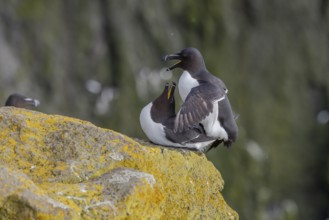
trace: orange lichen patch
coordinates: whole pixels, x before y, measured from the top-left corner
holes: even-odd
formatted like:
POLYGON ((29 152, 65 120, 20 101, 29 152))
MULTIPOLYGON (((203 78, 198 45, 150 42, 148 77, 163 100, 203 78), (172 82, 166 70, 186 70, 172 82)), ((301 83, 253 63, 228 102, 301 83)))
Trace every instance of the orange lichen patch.
POLYGON ((77 219, 166 219, 170 218, 179 219, 238 219, 238 215, 225 202, 220 192, 223 188, 224 183, 220 174, 203 154, 182 150, 176 150, 152 145, 147 142, 138 141, 114 131, 97 127, 91 123, 72 118, 56 115, 47 115, 42 113, 21 109, 0 107, 0 170, 0 187, 0 218, 77 219), (27 215, 21 216, 18 210, 23 210, 27 215))

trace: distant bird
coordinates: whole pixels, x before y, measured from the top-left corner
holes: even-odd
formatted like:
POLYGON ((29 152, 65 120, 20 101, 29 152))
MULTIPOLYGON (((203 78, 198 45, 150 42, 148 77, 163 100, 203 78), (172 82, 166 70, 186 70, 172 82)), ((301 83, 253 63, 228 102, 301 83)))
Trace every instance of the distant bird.
POLYGON ((10 95, 7 99, 5 103, 5 106, 12 106, 20 108, 27 108, 29 106, 37 107, 40 103, 37 99, 34 99, 26 97, 22 95, 18 94, 15 93, 15 94, 10 95))
POLYGON ((223 140, 225 146, 229 146, 237 139, 238 128, 227 95, 228 91, 223 81, 211 74, 206 68, 204 60, 200 52, 195 48, 190 47, 184 49, 178 53, 164 56, 162 61, 175 60, 179 60, 179 62, 167 69, 170 70, 180 68, 184 70, 179 80, 178 87, 181 98, 184 102, 177 114, 174 127, 174 132, 182 132, 200 123, 203 127, 207 136, 221 140, 223 140))
MULTIPOLYGON (((174 93, 176 85, 174 83, 170 85, 167 83, 161 95, 152 102, 145 106, 142 110, 140 114, 140 122, 142 129, 151 142, 157 144, 167 146, 175 147, 186 148, 203 151, 205 150, 205 148, 213 143, 218 140, 213 138, 205 136, 203 128, 198 124, 181 132, 173 132, 176 115, 175 110, 175 104, 174 93)), ((218 143, 216 142, 216 146, 218 143)))

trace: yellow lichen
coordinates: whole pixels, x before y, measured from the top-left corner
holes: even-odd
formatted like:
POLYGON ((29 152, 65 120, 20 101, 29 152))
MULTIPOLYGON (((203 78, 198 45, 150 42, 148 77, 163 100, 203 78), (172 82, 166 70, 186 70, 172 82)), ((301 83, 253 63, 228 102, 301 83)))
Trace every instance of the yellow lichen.
MULTIPOLYGON (((60 205, 53 207, 53 212, 46 212, 28 203, 35 211, 38 219, 138 219, 144 218, 155 219, 238 219, 237 214, 226 204, 220 192, 223 188, 223 181, 220 174, 204 155, 196 152, 180 151, 160 147, 136 141, 119 133, 106 129, 99 128, 88 122, 57 115, 48 115, 28 110, 12 108, 0 108, 0 165, 16 172, 20 172, 26 175, 15 179, 23 184, 12 193, 22 195, 26 187, 32 184, 31 191, 42 198, 49 198, 60 205), (115 169, 129 169, 137 172, 136 177, 132 176, 127 179, 117 180, 115 169), (110 190, 117 188, 123 194, 116 194, 110 190), (144 178, 143 175, 154 178, 154 183, 144 178), (126 181, 132 182, 126 186, 126 181)), ((0 195, 0 211, 6 199, 0 195)))

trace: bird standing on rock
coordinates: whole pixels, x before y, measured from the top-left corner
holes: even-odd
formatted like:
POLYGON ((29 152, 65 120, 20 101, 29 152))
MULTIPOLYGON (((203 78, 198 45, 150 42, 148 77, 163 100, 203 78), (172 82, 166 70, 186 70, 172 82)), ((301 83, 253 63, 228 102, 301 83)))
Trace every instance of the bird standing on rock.
POLYGON ((202 127, 197 124, 192 127, 180 132, 174 132, 174 127, 176 115, 175 109, 175 105, 174 92, 176 86, 174 82, 171 86, 167 83, 162 93, 152 102, 145 106, 142 110, 140 114, 140 122, 142 129, 146 135, 153 143, 165 146, 184 148, 196 150, 203 151, 210 145, 211 145, 218 140, 206 136, 202 127))
POLYGON ((201 123, 205 132, 206 136, 223 141, 225 146, 230 146, 237 138, 238 129, 227 94, 228 91, 223 81, 211 74, 206 68, 203 57, 197 48, 188 47, 177 53, 164 56, 162 61, 175 60, 180 61, 167 69, 172 70, 176 68, 180 68, 184 70, 179 80, 178 87, 181 98, 184 101, 176 117, 174 125, 174 132, 181 132, 201 123))
POLYGON ((16 94, 11 94, 7 99, 5 103, 5 106, 12 106, 20 108, 25 108, 29 106, 37 107, 40 103, 37 99, 35 99, 29 98, 19 94, 15 93, 16 94))

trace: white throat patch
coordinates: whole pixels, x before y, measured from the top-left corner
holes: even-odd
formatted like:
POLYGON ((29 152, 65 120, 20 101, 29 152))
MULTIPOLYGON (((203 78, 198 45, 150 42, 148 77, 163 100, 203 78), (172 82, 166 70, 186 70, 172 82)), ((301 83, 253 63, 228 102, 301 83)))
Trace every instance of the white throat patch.
POLYGON ((196 79, 192 78, 188 71, 185 70, 182 74, 179 80, 178 85, 179 92, 182 100, 185 101, 186 98, 189 93, 190 93, 191 89, 197 86, 199 86, 199 82, 196 79))

